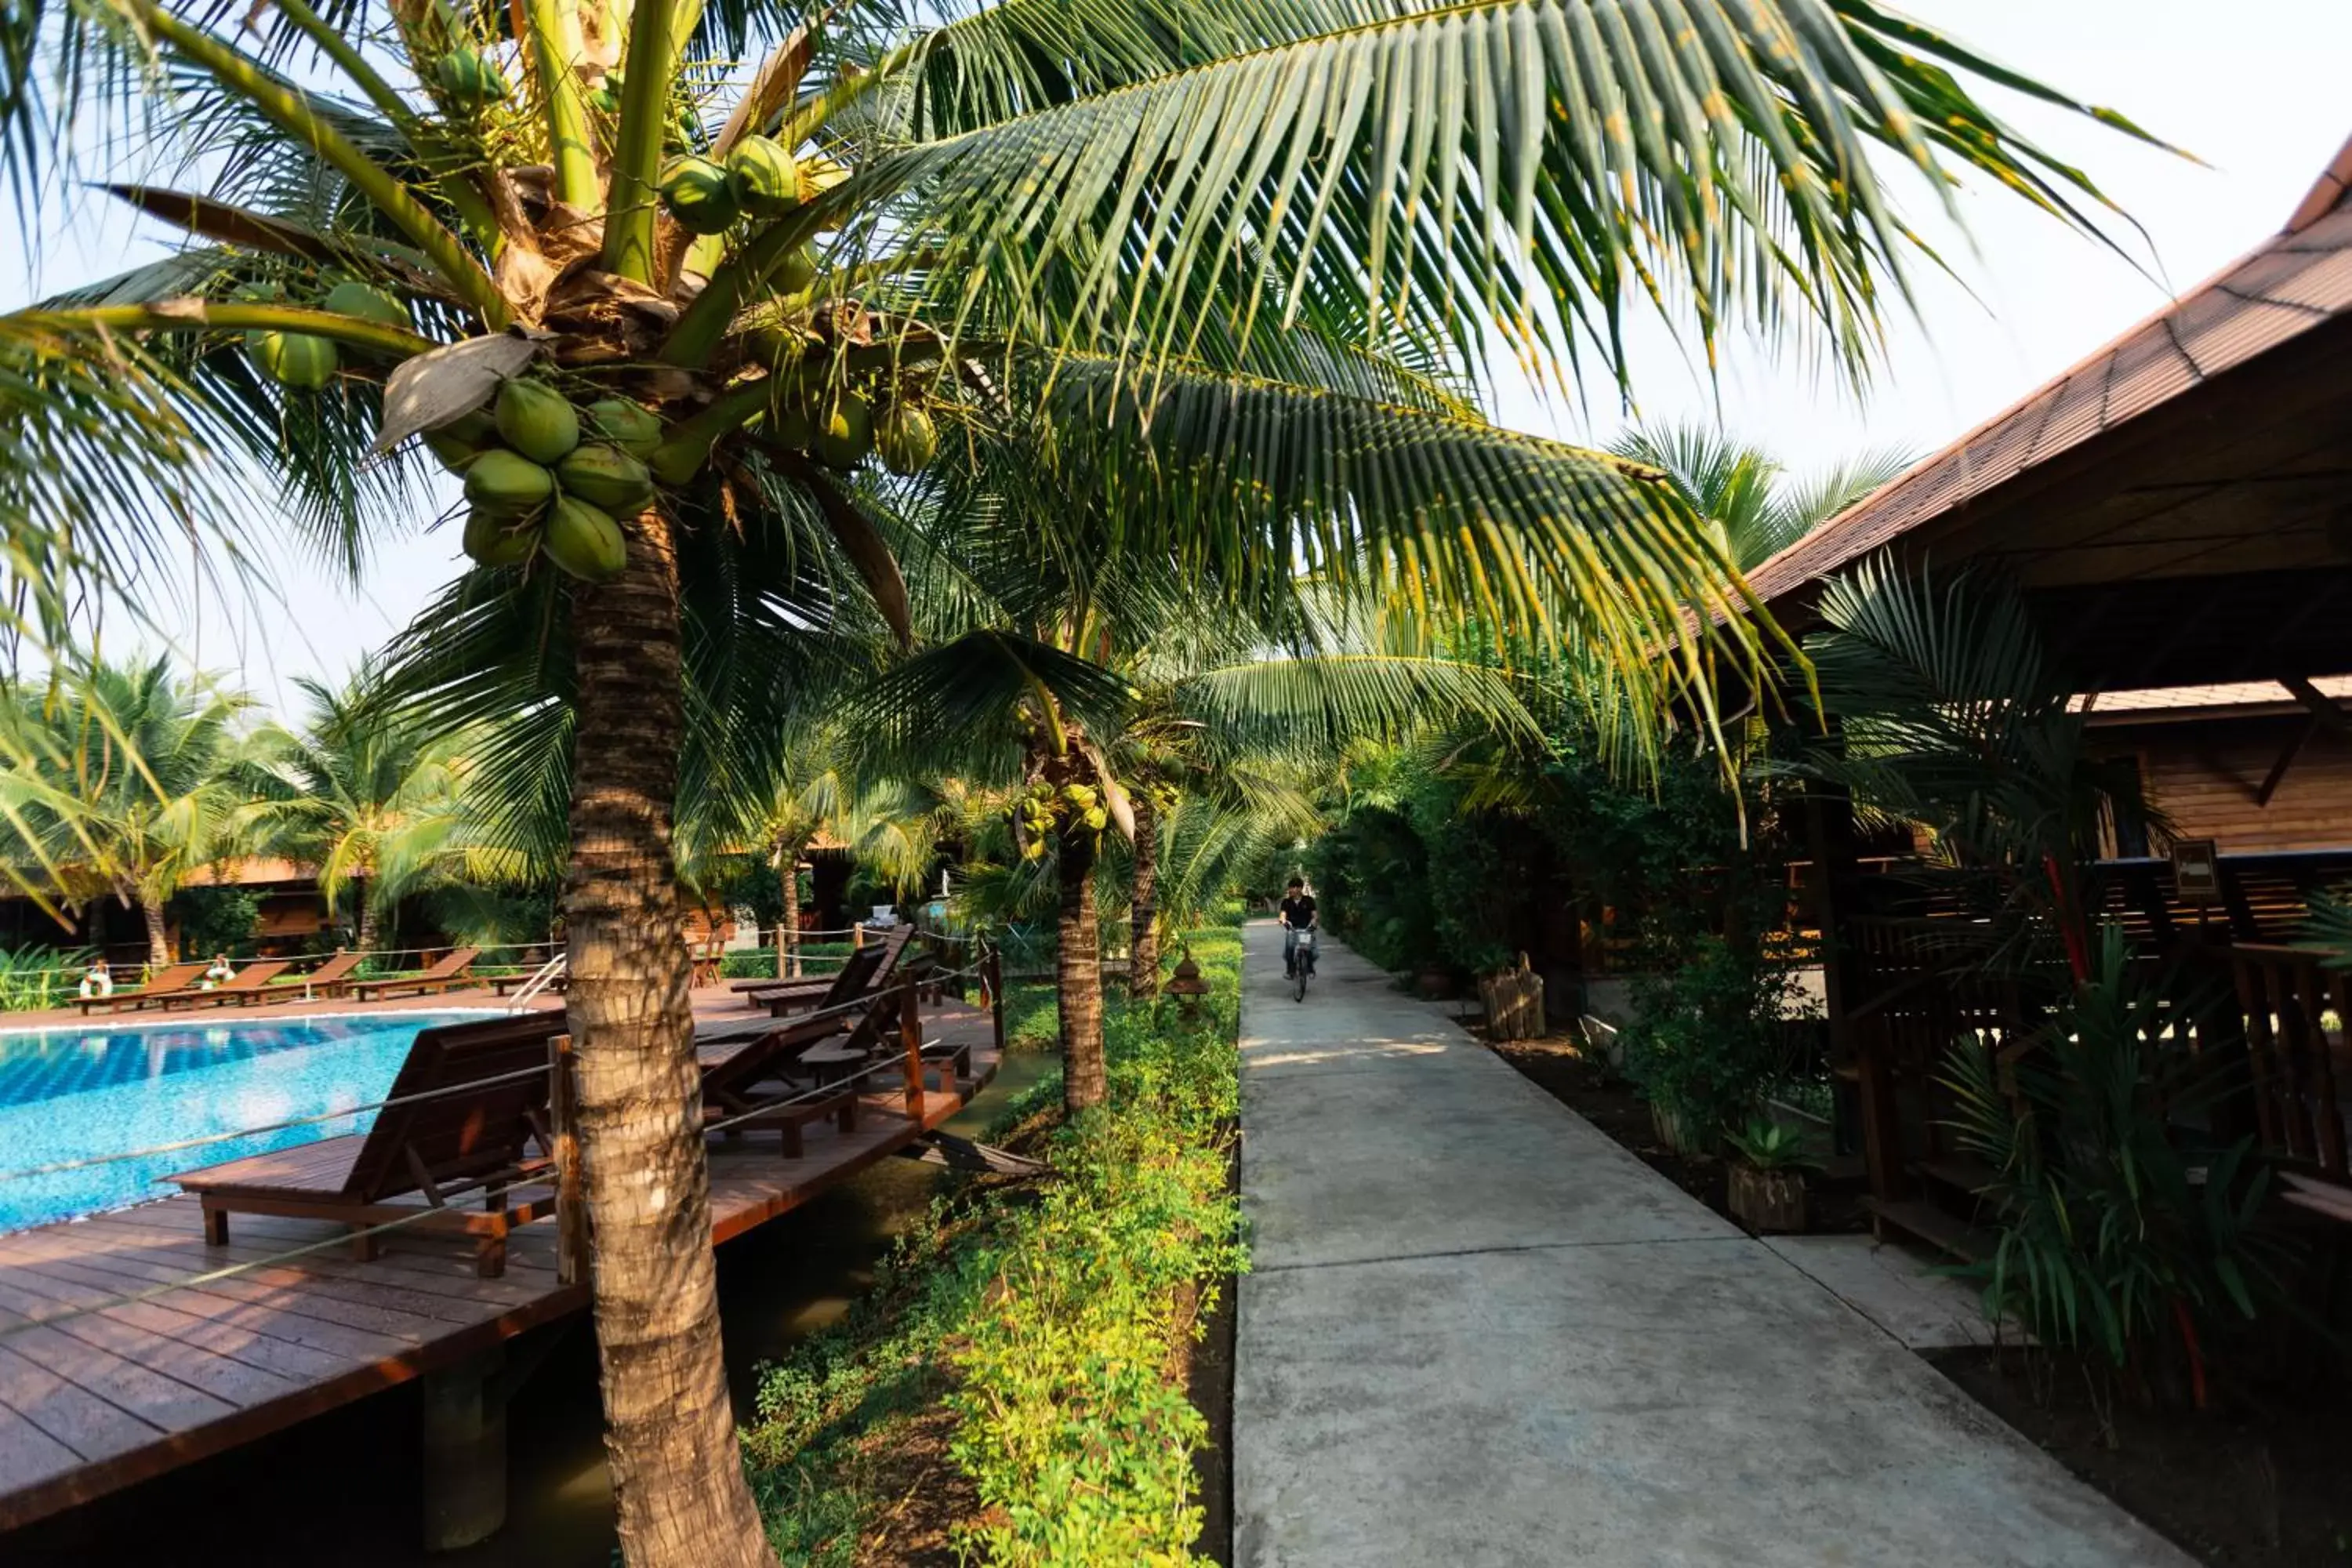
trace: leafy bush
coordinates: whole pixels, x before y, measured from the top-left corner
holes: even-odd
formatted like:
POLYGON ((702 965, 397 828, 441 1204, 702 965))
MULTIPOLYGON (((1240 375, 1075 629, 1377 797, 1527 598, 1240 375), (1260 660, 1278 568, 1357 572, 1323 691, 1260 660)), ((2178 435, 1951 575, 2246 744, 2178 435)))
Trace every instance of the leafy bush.
POLYGON ((1787 967, 1714 936, 1695 938, 1690 960, 1678 969, 1639 978, 1632 988, 1635 1016, 1620 1032, 1625 1071, 1643 1095, 1704 1137, 1742 1123, 1790 1067, 1784 1016, 1790 1010, 1797 987, 1787 967))
POLYGON ((2009 1069, 2011 1090, 1987 1042, 1965 1041, 1950 1054, 1947 1081, 1958 1098, 1954 1123, 1960 1143, 1999 1173, 1980 1195, 1993 1211, 2000 1240, 1991 1257, 1962 1271, 1983 1285, 1987 1313, 2017 1321, 2044 1347, 2080 1351, 2146 1384, 2183 1374, 2195 1403, 2205 1404, 2208 1353, 2218 1331, 2253 1318, 2263 1300, 2276 1299, 2279 1248, 2258 1222, 2269 1173, 2256 1163, 2252 1138, 2204 1148, 2184 1128, 2211 1110, 2222 1086, 2206 1060, 2163 1048, 2179 1016, 2159 985, 2132 973, 2123 934, 2106 927, 2095 975, 2060 1005, 2009 1069))
POLYGON ((11 951, 0 950, 0 1011, 35 1010, 58 1005, 78 994, 81 974, 97 954, 91 950, 32 946, 11 951))
MULTIPOLYGON (((727 952, 721 957, 721 974, 724 979, 774 979, 778 973, 780 952, 772 946, 727 952)), ((799 949, 805 976, 814 977, 830 974, 852 949, 848 942, 803 942, 799 949)))
POLYGON ((185 888, 173 897, 172 908, 179 922, 180 952, 192 957, 207 957, 224 952, 238 958, 251 954, 260 910, 260 899, 241 888, 185 888))
MULTIPOLYGON (((948 1452, 976 1491, 980 1511, 959 1530, 959 1547, 979 1561, 1003 1564, 1187 1563, 1202 1516, 1192 1491, 1194 1455, 1208 1439, 1205 1419, 1187 1401, 1180 1374, 1185 1344, 1212 1309, 1223 1279, 1245 1266, 1237 1202, 1227 1190, 1231 1127, 1238 1109, 1238 931, 1186 934, 1212 989, 1197 1025, 1169 1005, 1130 1009, 1114 999, 1106 1026, 1112 1099, 1106 1111, 1046 1135, 1043 1151, 1057 1173, 1043 1187, 970 1187, 938 1203, 930 1225, 903 1243, 868 1299, 845 1321, 764 1374, 747 1452, 775 1547, 785 1562, 848 1565, 868 1522, 899 1498, 872 1491, 894 1438, 926 1413, 953 1423, 948 1452)), ((1005 1120, 1022 1124, 1054 1114, 1061 1089, 1051 1076, 1019 1097, 1005 1120)))

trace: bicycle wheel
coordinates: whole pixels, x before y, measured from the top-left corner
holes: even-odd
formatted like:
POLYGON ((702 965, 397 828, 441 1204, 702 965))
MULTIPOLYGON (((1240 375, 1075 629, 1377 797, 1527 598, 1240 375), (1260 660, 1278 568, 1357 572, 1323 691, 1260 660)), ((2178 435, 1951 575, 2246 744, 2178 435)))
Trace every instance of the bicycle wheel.
POLYGON ((1295 991, 1294 1001, 1303 1003, 1311 966, 1302 952, 1294 965, 1295 973, 1294 984, 1295 991))

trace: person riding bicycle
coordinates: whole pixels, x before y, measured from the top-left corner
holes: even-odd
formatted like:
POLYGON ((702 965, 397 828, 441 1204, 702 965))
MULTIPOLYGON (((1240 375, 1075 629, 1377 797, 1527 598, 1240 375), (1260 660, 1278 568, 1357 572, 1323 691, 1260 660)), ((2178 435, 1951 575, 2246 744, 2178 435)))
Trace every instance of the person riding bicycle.
POLYGON ((1317 926, 1317 901, 1306 889, 1302 878, 1293 878, 1288 882, 1285 896, 1279 905, 1280 922, 1284 931, 1285 978, 1292 977, 1295 973, 1296 956, 1301 933, 1314 931, 1317 926))

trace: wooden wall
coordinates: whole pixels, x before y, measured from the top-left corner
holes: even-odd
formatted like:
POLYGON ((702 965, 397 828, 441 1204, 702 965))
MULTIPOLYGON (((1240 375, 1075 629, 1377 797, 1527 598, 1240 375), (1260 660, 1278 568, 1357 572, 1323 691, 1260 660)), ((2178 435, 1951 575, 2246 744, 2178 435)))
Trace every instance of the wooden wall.
POLYGON ((2256 795, 2286 744, 2305 727, 2302 716, 2285 714, 2103 728, 2100 748, 2137 754, 2144 785, 2180 837, 2211 837, 2224 855, 2336 848, 2352 846, 2352 741, 2324 730, 2311 735, 2266 805, 2256 805, 2256 795))

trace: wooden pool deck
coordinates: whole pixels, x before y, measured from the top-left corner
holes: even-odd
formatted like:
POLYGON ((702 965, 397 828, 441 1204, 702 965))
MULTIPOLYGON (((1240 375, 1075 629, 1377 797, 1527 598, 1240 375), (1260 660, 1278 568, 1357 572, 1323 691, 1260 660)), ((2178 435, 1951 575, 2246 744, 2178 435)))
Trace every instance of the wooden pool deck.
MULTIPOLYGON (((341 1246, 35 1327, 21 1326, 342 1236, 342 1226, 312 1220, 241 1215, 227 1246, 206 1247, 197 1201, 179 1195, 92 1217, 0 1235, 0 1531, 7 1531, 289 1426, 397 1383, 467 1363, 507 1340, 586 1307, 587 1286, 559 1282, 554 1223, 524 1226, 511 1236, 502 1277, 478 1279, 469 1250, 444 1237, 391 1232, 379 1258, 355 1262, 341 1246)), ((897 1076, 877 1079, 851 1133, 824 1121, 808 1127, 802 1156, 784 1158, 772 1132, 709 1142, 714 1242, 722 1243, 795 1207, 940 1125, 968 1102, 945 1072, 948 1088, 925 1091, 917 1114, 897 1076)), ((924 1012, 924 1037, 971 1047, 973 1079, 985 1085, 996 1068, 989 1013, 951 1005, 924 1012)))

